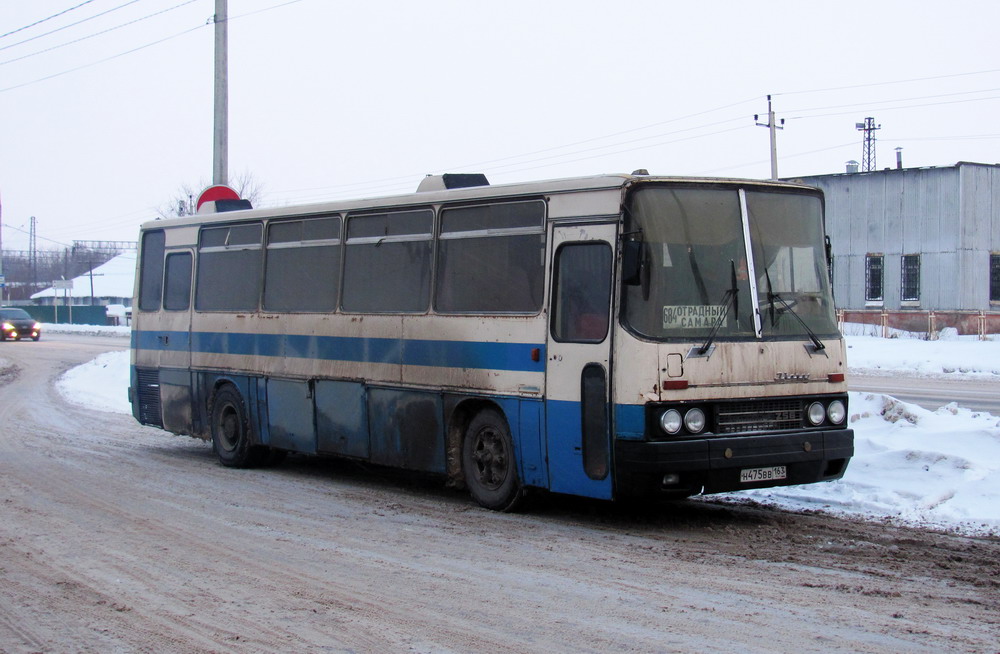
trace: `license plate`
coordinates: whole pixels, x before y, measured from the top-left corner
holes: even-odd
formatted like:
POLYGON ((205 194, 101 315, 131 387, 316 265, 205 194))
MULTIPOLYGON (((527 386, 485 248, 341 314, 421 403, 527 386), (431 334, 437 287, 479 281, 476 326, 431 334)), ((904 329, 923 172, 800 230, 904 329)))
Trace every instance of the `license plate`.
POLYGON ((747 483, 760 482, 767 481, 782 480, 787 478, 787 473, 786 466, 774 466, 769 467, 742 469, 740 473, 740 483, 747 483))

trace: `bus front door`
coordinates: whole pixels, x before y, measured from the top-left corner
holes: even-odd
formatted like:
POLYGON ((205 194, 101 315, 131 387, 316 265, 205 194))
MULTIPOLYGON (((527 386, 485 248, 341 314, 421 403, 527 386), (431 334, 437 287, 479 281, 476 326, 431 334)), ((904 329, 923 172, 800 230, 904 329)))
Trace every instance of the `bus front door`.
POLYGON ((604 499, 612 498, 611 451, 609 406, 612 282, 616 225, 611 222, 553 226, 552 241, 554 251, 546 367, 546 435, 550 491, 604 499))
POLYGON ((193 380, 191 368, 191 285, 193 270, 193 253, 185 250, 168 252, 165 261, 165 278, 162 310, 158 319, 160 330, 156 337, 157 341, 160 395, 164 428, 175 433, 184 434, 196 433, 194 425, 194 409, 193 380))

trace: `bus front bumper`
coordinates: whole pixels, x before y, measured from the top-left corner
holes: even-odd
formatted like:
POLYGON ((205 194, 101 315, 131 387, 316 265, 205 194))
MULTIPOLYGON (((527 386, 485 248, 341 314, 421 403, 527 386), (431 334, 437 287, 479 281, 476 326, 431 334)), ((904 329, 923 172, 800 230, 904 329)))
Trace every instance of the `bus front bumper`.
POLYGON ((706 494, 765 487, 802 484, 833 480, 842 477, 854 452, 852 429, 837 429, 666 441, 639 441, 615 440, 616 489, 618 495, 647 495, 657 492, 669 496, 686 496, 702 492, 706 494))

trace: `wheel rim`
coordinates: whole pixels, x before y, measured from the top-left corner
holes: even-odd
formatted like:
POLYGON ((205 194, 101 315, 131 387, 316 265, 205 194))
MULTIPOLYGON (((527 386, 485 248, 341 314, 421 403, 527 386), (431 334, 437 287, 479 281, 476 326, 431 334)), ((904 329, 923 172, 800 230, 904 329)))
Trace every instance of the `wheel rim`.
POLYGON ((220 444, 223 449, 230 452, 236 449, 242 431, 238 413, 232 405, 228 404, 221 409, 218 425, 218 429, 220 444))
POLYGON ((494 490, 500 487, 507 478, 508 458, 504 438, 496 428, 487 426, 480 430, 475 436, 473 444, 472 457, 476 467, 476 472, 479 483, 484 487, 490 490, 494 490))

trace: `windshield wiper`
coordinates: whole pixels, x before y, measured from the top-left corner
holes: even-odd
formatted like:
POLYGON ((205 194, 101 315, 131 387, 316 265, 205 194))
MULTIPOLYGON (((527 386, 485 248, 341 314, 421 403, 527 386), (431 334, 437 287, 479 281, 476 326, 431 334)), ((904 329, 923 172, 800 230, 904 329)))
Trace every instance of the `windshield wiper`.
POLYGON ((724 306, 721 314, 714 324, 705 343, 701 347, 697 349, 697 354, 703 356, 708 352, 719 330, 724 323, 731 307, 735 307, 737 326, 739 321, 738 294, 739 290, 737 284, 736 268, 734 260, 730 260, 731 266, 731 287, 725 293, 722 300, 724 306))
MULTIPOLYGON (((769 316, 772 325, 776 326, 776 315, 774 301, 777 300, 784 308, 786 312, 791 314, 799 323, 805 331, 814 345, 814 351, 821 351, 825 349, 825 345, 819 339, 815 333, 802 318, 784 298, 778 293, 774 293, 767 268, 765 268, 765 279, 768 285, 767 294, 769 306, 769 316)), ((778 317, 783 312, 778 312, 778 317)))

